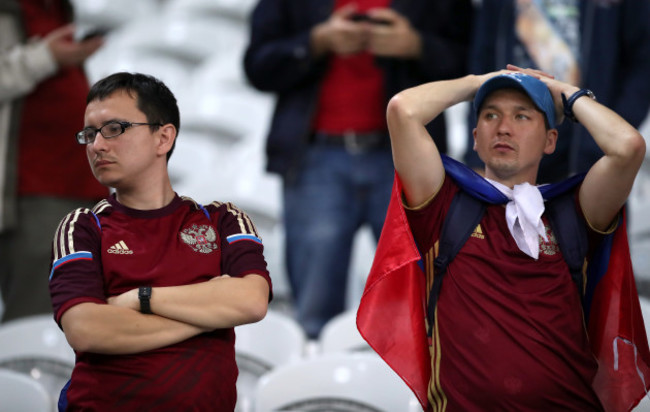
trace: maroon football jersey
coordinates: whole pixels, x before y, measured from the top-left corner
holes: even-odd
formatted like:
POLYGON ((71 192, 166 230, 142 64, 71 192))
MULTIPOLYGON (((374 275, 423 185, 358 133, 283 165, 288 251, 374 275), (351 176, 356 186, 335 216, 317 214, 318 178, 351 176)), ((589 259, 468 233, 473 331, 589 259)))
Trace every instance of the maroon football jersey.
MULTIPOLYGON (((519 250, 507 227, 504 205, 491 205, 462 249, 449 265, 441 288, 431 337, 432 373, 429 389, 429 399, 435 410, 460 411, 496 410, 503 411, 533 411, 548 410, 601 411, 602 407, 591 385, 598 364, 590 351, 579 294, 546 219, 547 242, 540 238, 540 258, 536 260, 519 250)), ((423 256, 428 285, 433 280, 433 265, 443 221, 454 195, 460 189, 447 177, 441 189, 431 202, 415 210, 407 210, 410 227, 423 256)))
MULTIPOLYGON (((59 323, 64 311, 81 302, 105 303, 107 298, 144 285, 157 287, 193 284, 224 274, 234 277, 255 273, 264 277, 271 284, 264 257, 262 243, 250 218, 232 204, 215 202, 203 208, 191 199, 176 196, 168 206, 157 210, 145 211, 131 209, 119 204, 113 196, 97 204, 93 210, 77 209, 65 217, 58 228, 53 243, 53 261, 50 276, 50 287, 55 318, 59 323)), ((138 410, 144 406, 167 410, 233 410, 236 400, 235 382, 238 374, 234 352, 234 329, 228 328, 202 334, 175 345, 134 355, 106 355, 91 353, 77 353, 77 359, 67 396, 69 404, 75 410, 138 410)))

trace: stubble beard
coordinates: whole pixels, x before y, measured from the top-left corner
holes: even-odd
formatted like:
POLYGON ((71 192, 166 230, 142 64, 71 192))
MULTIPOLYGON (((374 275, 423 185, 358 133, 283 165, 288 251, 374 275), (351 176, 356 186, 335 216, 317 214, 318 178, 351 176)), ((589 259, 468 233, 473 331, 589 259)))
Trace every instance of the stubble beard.
POLYGON ((506 179, 516 174, 518 170, 518 163, 516 159, 508 158, 497 158, 493 157, 486 163, 492 174, 501 179, 506 179))

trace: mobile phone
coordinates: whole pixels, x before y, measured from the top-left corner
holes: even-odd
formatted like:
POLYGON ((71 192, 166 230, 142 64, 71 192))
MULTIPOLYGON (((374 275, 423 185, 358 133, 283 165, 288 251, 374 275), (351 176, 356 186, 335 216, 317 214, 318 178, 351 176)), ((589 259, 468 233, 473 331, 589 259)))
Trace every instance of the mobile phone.
POLYGON ((105 36, 109 31, 108 29, 104 28, 97 28, 95 29, 89 30, 89 31, 81 35, 78 41, 82 42, 96 37, 105 36))
POLYGON ((356 13, 352 15, 350 19, 355 22, 367 22, 375 24, 388 25, 391 23, 388 20, 378 19, 371 18, 368 14, 364 13, 356 13))
POLYGON ((354 13, 350 18, 351 21, 358 22, 369 21, 370 19, 368 15, 364 13, 354 13))

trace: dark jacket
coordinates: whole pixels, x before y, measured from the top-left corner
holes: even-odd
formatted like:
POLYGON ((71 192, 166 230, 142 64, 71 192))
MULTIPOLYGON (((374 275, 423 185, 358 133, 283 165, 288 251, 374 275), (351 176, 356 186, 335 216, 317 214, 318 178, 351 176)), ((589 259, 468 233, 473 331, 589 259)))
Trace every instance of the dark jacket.
MULTIPOLYGON (((577 86, 591 89, 599 101, 615 111, 635 127, 639 126, 646 117, 650 108, 650 0, 580 0, 580 65, 583 84, 577 86)), ((476 15, 470 61, 470 72, 482 73, 504 68, 507 63, 512 63, 514 46, 516 41, 515 29, 515 0, 484 0, 476 15)), ((602 153, 584 127, 572 124, 567 119, 561 128, 558 145, 565 142, 568 153, 569 173, 586 171, 597 160, 601 157, 602 153)), ((474 167, 478 158, 469 146, 466 162, 474 167)))
MULTIPOLYGON (((278 98, 266 145, 268 160, 267 167, 269 171, 286 175, 296 168, 307 146, 321 81, 328 67, 328 58, 312 59, 309 48, 309 37, 312 27, 328 18, 333 10, 334 0, 260 0, 251 17, 251 39, 244 58, 245 73, 253 86, 262 91, 274 92, 278 98)), ((423 52, 420 61, 413 60, 381 58, 377 59, 385 74, 385 85, 387 98, 404 89, 429 81, 457 77, 466 73, 466 61, 470 36, 472 6, 470 0, 394 0, 391 7, 408 18, 415 29, 419 31, 423 40, 423 52)), ((433 136, 444 136, 444 118, 440 118, 433 136)))

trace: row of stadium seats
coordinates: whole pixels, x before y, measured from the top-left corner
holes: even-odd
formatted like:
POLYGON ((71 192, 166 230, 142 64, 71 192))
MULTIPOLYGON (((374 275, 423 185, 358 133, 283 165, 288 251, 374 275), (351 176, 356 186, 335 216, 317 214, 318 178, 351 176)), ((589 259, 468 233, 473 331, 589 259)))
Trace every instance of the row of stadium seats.
MULTIPOLYGON (((304 333, 294 319, 279 312, 270 311, 262 322, 237 327, 235 353, 240 372, 237 384, 238 392, 237 412, 269 411, 298 402, 303 407, 322 407, 329 402, 365 405, 367 411, 381 411, 408 410, 410 404, 418 406, 408 388, 369 347, 357 331, 354 311, 347 312, 331 320, 324 329, 320 341, 308 342, 304 333)), ((34 403, 47 399, 48 410, 55 410, 60 391, 70 377, 76 356, 68 344, 63 333, 48 314, 19 319, 0 325, 0 403, 2 412, 10 411, 10 405, 16 405, 17 410, 47 410, 27 408, 34 403), (35 389, 44 395, 26 395, 35 389), (3 379, 15 383, 2 385, 3 379)))
MULTIPOLYGON (((237 382, 238 398, 236 412, 266 412, 274 410, 331 411, 405 411, 409 412, 419 410, 419 404, 408 388, 386 364, 373 352, 356 330, 356 311, 349 311, 331 320, 325 327, 318 342, 309 342, 294 318, 271 310, 262 322, 237 327, 235 351, 240 374, 237 382)), ((48 314, 16 320, 0 325, 0 403, 2 412, 27 411, 55 411, 60 390, 70 377, 75 357, 62 332, 48 314)), ((644 318, 650 321, 650 299, 640 298, 644 318)), ((650 400, 644 399, 634 412, 650 412, 650 400)))

